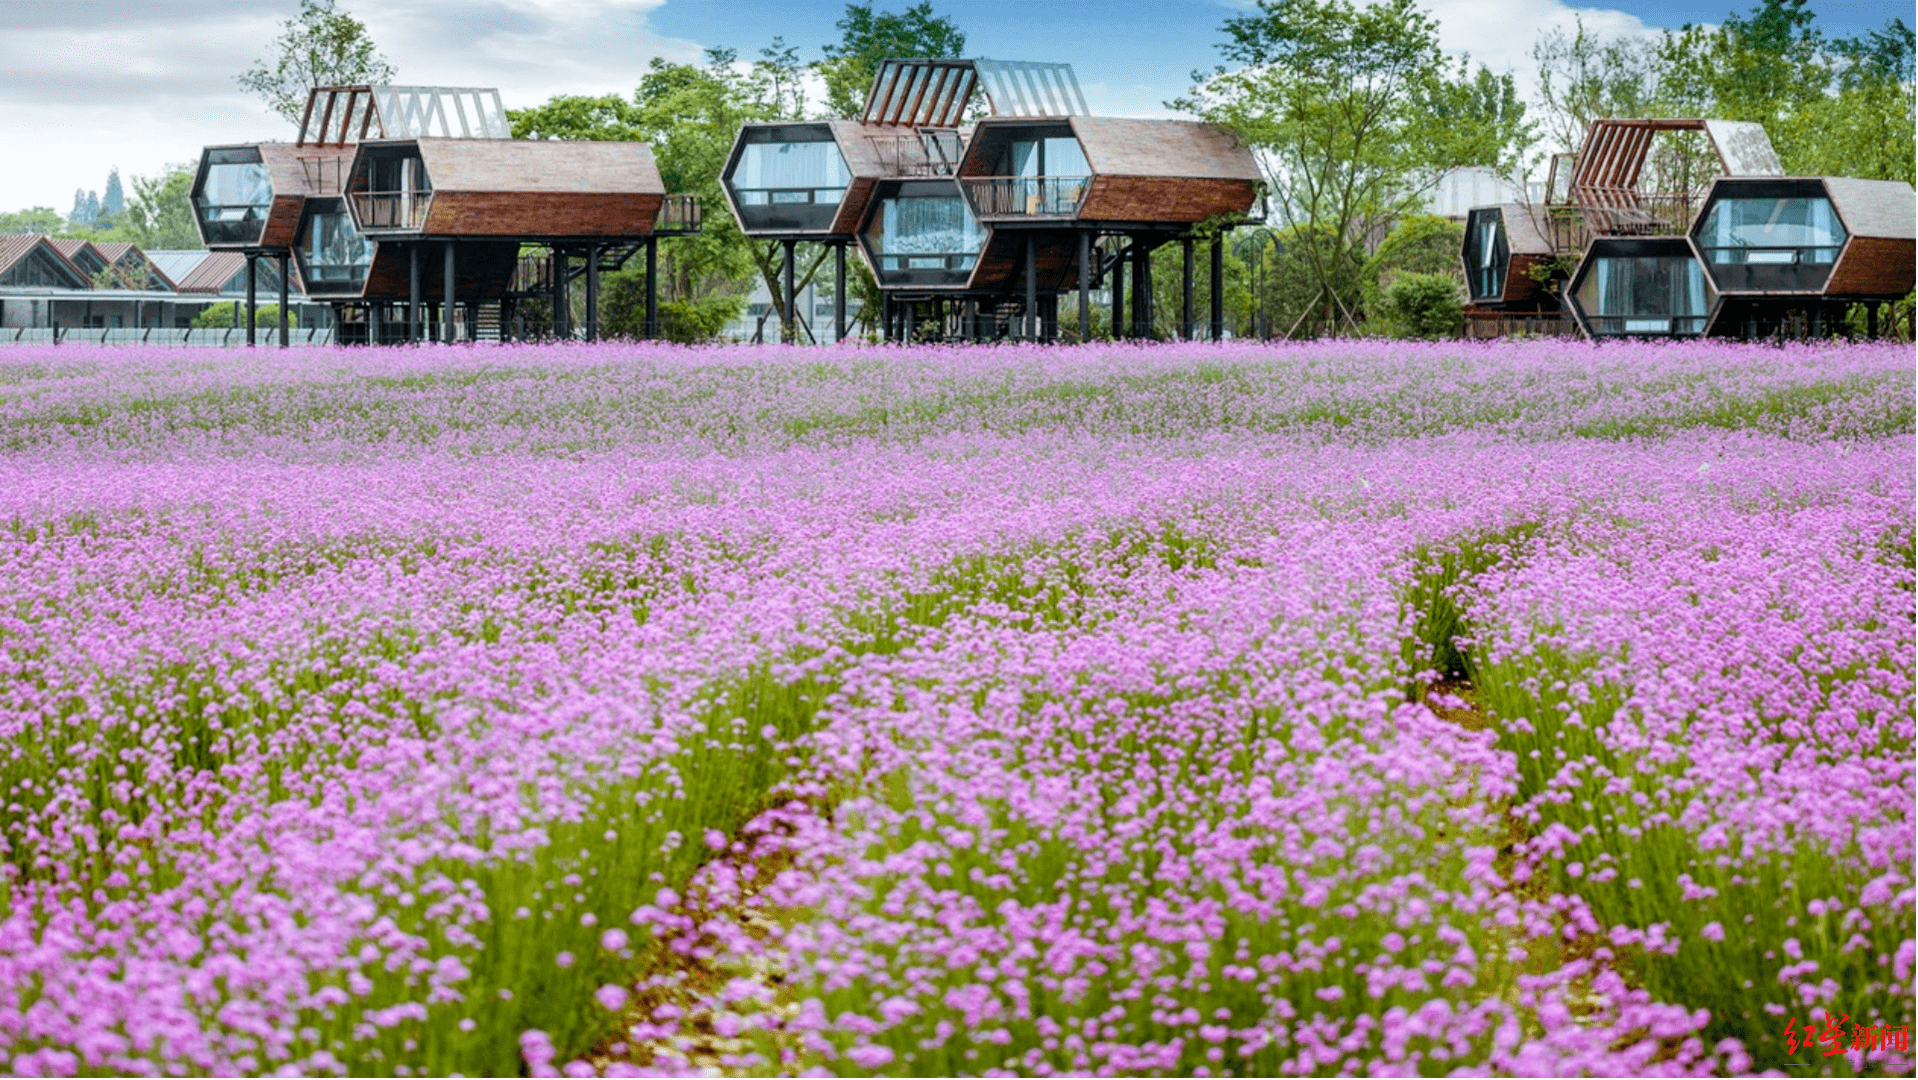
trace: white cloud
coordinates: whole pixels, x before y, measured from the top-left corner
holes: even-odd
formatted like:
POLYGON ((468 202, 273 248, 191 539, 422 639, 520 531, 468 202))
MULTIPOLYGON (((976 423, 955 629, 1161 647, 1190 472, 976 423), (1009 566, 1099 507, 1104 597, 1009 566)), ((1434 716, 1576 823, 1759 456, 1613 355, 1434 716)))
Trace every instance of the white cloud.
MULTIPOLYGON (((63 213, 71 207, 74 188, 99 190, 116 165, 125 180, 160 172, 167 163, 196 160, 203 145, 292 137, 288 124, 239 90, 232 78, 261 58, 297 6, 288 0, 266 5, 240 5, 204 0, 154 4, 139 0, 102 0, 86 4, 4 0, 0 8, 0 141, 9 167, 0 170, 0 211, 46 204, 63 213)), ((561 93, 629 92, 654 56, 682 62, 700 58, 701 46, 651 32, 645 18, 665 0, 388 0, 351 7, 404 83, 498 87, 508 108, 529 106, 561 93)))

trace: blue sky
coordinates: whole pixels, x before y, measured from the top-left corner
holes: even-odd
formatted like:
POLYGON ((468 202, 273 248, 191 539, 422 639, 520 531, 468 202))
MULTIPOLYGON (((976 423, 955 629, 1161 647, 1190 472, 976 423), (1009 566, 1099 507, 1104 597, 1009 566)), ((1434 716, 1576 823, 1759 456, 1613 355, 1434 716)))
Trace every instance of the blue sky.
MULTIPOLYGON (((234 3, 229 0, 0 0, 0 140, 10 163, 32 161, 33 168, 0 168, 0 211, 45 204, 65 213, 77 187, 99 190, 115 165, 125 177, 158 174, 168 163, 196 160, 202 145, 290 137, 289 126, 239 91, 232 78, 259 59, 299 0, 234 3)), ((747 59, 779 34, 811 61, 836 35, 845 0, 339 0, 340 6, 364 21, 404 83, 497 86, 509 108, 537 104, 558 93, 628 93, 653 57, 697 62, 706 46, 733 46, 747 59)), ((1218 26, 1250 4, 1241 0, 1107 0, 1075 4, 1048 0, 933 0, 966 33, 971 56, 1071 62, 1094 112, 1125 116, 1165 115, 1162 103, 1187 89, 1190 71, 1217 63, 1218 26)), ((1641 34, 1691 21, 1715 22, 1753 0, 1684 0, 1662 4, 1633 0, 1584 5, 1561 0, 1423 0, 1442 25, 1442 43, 1530 83, 1529 51, 1541 32, 1571 26, 1576 17, 1601 34, 1641 34)), ((1914 19, 1910 0, 1812 0, 1826 33, 1853 35, 1896 17, 1914 19)), ((901 10, 912 0, 878 0, 881 10, 901 10)))

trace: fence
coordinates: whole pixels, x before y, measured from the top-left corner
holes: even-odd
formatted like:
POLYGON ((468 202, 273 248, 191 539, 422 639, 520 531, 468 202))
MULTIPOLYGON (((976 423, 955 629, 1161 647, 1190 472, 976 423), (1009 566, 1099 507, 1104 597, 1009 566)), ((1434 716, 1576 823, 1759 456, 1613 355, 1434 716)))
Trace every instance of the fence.
MULTIPOLYGON (((0 344, 132 344, 190 346, 243 346, 246 342, 245 328, 86 328, 61 326, 53 328, 43 327, 0 328, 0 344)), ((293 328, 289 334, 290 344, 302 346, 334 344, 334 333, 331 327, 293 328)), ((278 327, 263 325, 257 329, 256 344, 264 346, 276 346, 278 342, 278 327)))

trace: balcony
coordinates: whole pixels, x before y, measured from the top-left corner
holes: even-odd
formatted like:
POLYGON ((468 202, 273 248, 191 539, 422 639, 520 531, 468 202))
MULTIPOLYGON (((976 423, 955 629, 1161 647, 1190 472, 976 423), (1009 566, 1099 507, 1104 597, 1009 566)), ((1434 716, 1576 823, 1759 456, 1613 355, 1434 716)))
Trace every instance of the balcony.
POLYGON ((1639 194, 1635 192, 1583 190, 1577 192, 1580 206, 1550 206, 1547 215, 1548 238, 1555 252, 1562 255, 1576 255, 1583 252, 1594 237, 1649 237, 1682 236, 1687 232, 1697 206, 1697 199, 1690 193, 1639 194))
POLYGON ((422 227, 431 201, 431 195, 414 192, 357 192, 352 195, 356 217, 362 230, 369 233, 376 231, 419 232, 422 227))
POLYGON ((962 180, 977 217, 982 221, 994 219, 1070 218, 1076 216, 1090 188, 1090 176, 1038 176, 1034 177, 990 177, 968 178, 962 180))
POLYGON ((885 176, 892 177, 943 177, 954 175, 963 152, 962 141, 956 132, 940 129, 927 129, 911 135, 866 136, 880 162, 885 176))
POLYGON ((656 216, 653 229, 653 235, 685 235, 696 234, 701 230, 703 221, 703 210, 697 196, 688 194, 665 195, 656 216))

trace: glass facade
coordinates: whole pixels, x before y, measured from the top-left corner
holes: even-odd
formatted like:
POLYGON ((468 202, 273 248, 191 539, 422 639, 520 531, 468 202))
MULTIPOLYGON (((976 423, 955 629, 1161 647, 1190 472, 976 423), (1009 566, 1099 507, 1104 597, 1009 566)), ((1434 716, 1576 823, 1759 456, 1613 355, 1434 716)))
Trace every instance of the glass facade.
POLYGON ((194 202, 200 218, 203 238, 209 244, 256 244, 264 230, 266 216, 274 197, 271 183, 257 148, 213 148, 207 151, 204 178, 194 202))
POLYGON ((872 255, 882 275, 923 271, 959 275, 962 281, 969 274, 986 239, 985 229, 974 219, 963 198, 948 185, 927 185, 941 190, 924 193, 908 190, 884 198, 867 232, 872 255))
POLYGON ((1651 253, 1623 252, 1613 255, 1594 254, 1574 295, 1594 336, 1644 335, 1651 336, 1691 336, 1703 333, 1714 299, 1701 265, 1687 253, 1651 253))
POLYGON ((823 141, 795 142, 752 142, 744 145, 732 182, 741 204, 748 206, 830 203, 837 205, 850 181, 850 173, 836 143, 828 139, 823 141))
POLYGON ((1707 259, 1715 264, 1831 264, 1848 238, 1827 197, 1817 196, 1784 198, 1719 198, 1708 210, 1698 234, 1698 242, 1707 259))
POLYGON ((357 229, 345 206, 336 200, 311 202, 297 247, 302 275, 309 293, 356 294, 363 289, 375 245, 357 229))
POLYGON ((1472 300, 1502 300, 1509 259, 1509 248, 1505 241, 1502 212, 1495 209, 1475 209, 1469 212, 1466 230, 1465 257, 1469 274, 1469 283, 1472 300))

